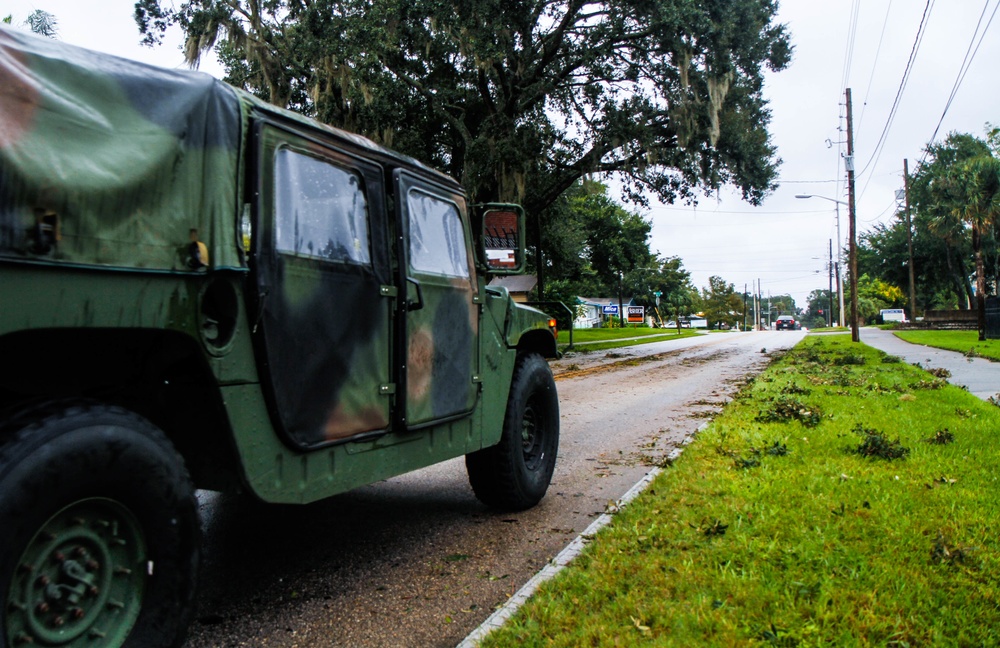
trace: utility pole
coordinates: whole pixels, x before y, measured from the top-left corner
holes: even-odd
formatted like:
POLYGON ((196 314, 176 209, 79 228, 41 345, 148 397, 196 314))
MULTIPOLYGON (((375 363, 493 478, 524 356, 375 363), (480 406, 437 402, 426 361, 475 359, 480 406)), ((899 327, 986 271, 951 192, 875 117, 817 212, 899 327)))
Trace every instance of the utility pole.
POLYGON ((761 312, 762 308, 762 302, 761 285, 759 277, 757 283, 757 289, 755 295, 757 307, 756 314, 756 320, 757 330, 762 330, 762 316, 761 312))
POLYGON ((915 280, 915 274, 913 252, 909 189, 908 166, 908 159, 904 159, 904 208, 907 231, 908 261, 909 287, 909 300, 911 312, 911 321, 916 321, 915 280))
POLYGON ((828 315, 827 320, 828 326, 832 327, 833 317, 833 292, 832 288, 833 284, 833 271, 832 248, 832 238, 829 242, 829 263, 828 270, 829 286, 828 295, 829 299, 828 308, 828 315))
POLYGON ((746 282, 744 286, 743 299, 743 327, 742 329, 745 333, 747 329, 747 296, 748 294, 746 282))
POLYGON ((860 343, 859 328, 857 282, 856 217, 855 172, 853 136, 851 88, 845 89, 846 101, 847 135, 847 157, 845 161, 848 174, 849 201, 849 267, 851 298, 851 328, 852 342, 860 343))

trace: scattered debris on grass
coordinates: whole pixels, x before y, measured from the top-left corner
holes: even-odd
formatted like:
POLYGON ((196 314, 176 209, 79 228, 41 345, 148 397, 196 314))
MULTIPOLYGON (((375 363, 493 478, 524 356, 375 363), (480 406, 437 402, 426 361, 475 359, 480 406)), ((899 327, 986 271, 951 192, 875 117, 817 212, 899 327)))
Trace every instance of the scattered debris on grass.
POLYGON ((822 418, 821 413, 807 406, 797 399, 779 395, 774 401, 770 410, 763 411, 756 417, 759 422, 785 422, 793 420, 797 420, 807 427, 814 427, 819 424, 822 418))
POLYGON ((789 452, 787 446, 776 441, 766 449, 766 454, 773 456, 786 456, 789 452))
POLYGON ((934 435, 925 440, 929 443, 939 445, 946 445, 952 443, 954 440, 954 434, 950 432, 947 428, 936 431, 934 435))
POLYGON ((736 469, 747 469, 756 467, 760 466, 760 462, 757 458, 753 457, 747 458, 739 457, 734 461, 736 469))
POLYGON ((840 355, 833 358, 832 364, 836 366, 861 366, 865 365, 866 360, 864 356, 859 354, 849 354, 840 355))
POLYGON ((953 566, 957 564, 963 564, 970 560, 973 548, 954 545, 944 534, 939 532, 937 537, 934 542, 931 552, 931 561, 939 564, 946 563, 953 566))
POLYGON ((861 424, 857 424, 852 430, 853 433, 860 435, 864 440, 852 451, 862 456, 891 460, 904 458, 909 454, 910 449, 902 446, 899 440, 889 440, 880 432, 874 429, 866 428, 861 424))
POLYGON ((697 527, 697 529, 703 533, 707 537, 713 537, 725 535, 729 525, 724 523, 720 520, 716 519, 713 523, 706 527, 697 527))

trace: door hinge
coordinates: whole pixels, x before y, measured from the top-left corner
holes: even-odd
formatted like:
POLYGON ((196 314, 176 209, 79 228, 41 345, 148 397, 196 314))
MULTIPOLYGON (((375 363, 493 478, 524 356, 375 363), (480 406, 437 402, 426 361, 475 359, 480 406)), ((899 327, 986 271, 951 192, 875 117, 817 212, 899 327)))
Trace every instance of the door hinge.
POLYGON ((396 286, 387 285, 383 285, 379 287, 380 292, 380 296, 387 297, 394 297, 398 296, 398 290, 396 286))
POLYGON ((474 374, 473 376, 472 374, 472 383, 477 384, 483 383, 482 382, 482 376, 478 374, 474 374))
POLYGON ((396 387, 395 383, 390 383, 386 384, 379 384, 379 395, 391 395, 396 393, 396 387))

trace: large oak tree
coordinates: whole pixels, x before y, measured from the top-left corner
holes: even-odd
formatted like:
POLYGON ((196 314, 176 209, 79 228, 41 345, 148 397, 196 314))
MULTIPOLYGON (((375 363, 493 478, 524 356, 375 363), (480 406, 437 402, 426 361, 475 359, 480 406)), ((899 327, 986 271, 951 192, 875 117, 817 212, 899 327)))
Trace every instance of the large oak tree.
POLYGON ((576 0, 191 0, 175 5, 159 0, 138 0, 135 17, 148 42, 156 42, 166 27, 179 23, 186 35, 186 58, 195 65, 203 53, 215 47, 230 82, 276 103, 365 135, 440 168, 461 180, 475 200, 513 200, 537 214, 586 174, 617 173, 624 181, 626 195, 643 205, 651 194, 665 201, 690 200, 727 184, 738 188, 746 200, 757 204, 774 186, 778 160, 768 132, 770 114, 762 92, 764 67, 779 71, 789 63, 791 50, 784 26, 773 23, 778 0, 619 0, 611 3, 576 0))

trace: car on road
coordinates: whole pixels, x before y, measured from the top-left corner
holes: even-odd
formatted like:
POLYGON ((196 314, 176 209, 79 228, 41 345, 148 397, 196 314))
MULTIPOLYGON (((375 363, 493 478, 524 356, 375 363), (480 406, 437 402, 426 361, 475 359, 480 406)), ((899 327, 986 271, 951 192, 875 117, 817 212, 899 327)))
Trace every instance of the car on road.
POLYGON ((801 330, 801 323, 796 320, 792 315, 783 315, 778 317, 775 323, 775 330, 801 330))

